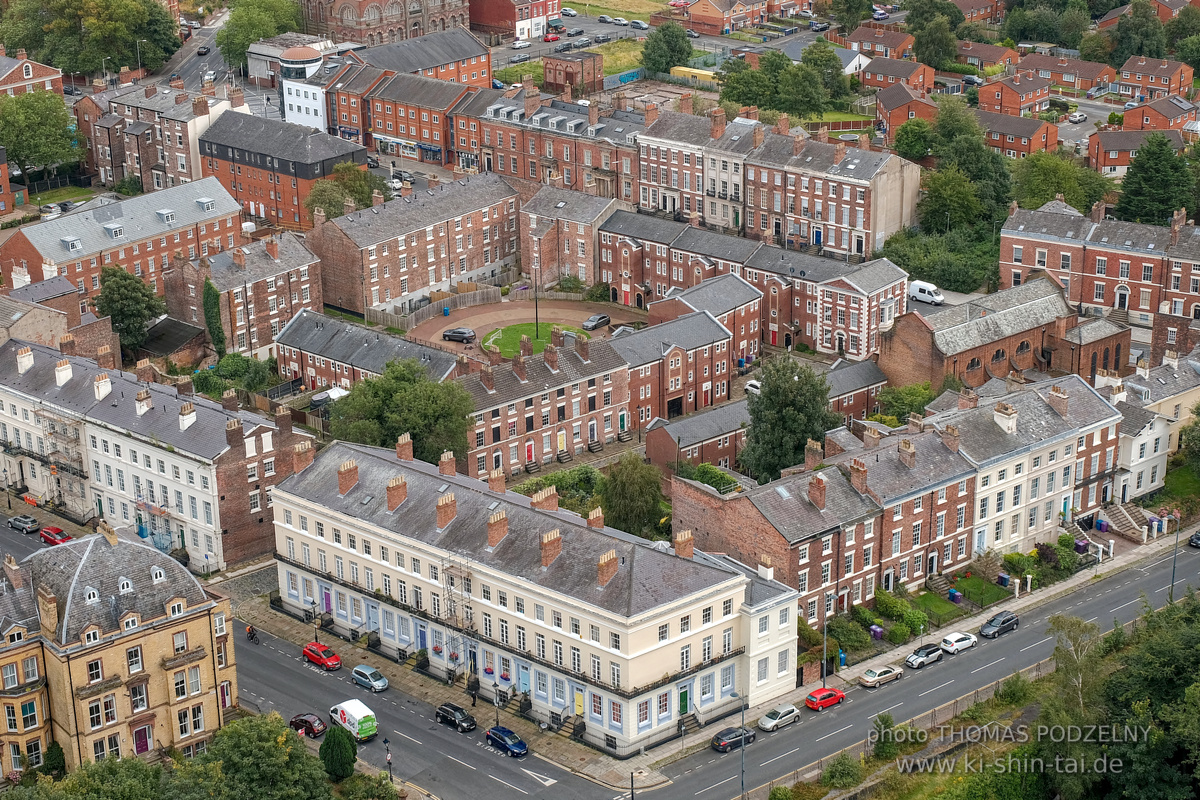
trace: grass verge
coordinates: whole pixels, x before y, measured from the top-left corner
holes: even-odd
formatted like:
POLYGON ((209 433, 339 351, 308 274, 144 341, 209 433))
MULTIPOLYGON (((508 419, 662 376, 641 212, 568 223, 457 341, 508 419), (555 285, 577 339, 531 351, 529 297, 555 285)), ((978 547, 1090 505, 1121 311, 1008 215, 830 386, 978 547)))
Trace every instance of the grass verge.
POLYGON ((966 616, 967 612, 963 607, 950 601, 946 598, 931 592, 926 592, 912 600, 912 606, 926 613, 930 620, 939 625, 943 625, 951 620, 961 617, 966 616))
MULTIPOLYGON (((520 323, 492 330, 483 339, 483 344, 490 348, 498 348, 502 356, 509 358, 516 354, 520 351, 521 336, 527 336, 532 340, 534 354, 540 353, 551 340, 551 334, 554 324, 550 322, 540 323, 540 337, 535 337, 535 323, 520 323)), ((569 326, 558 325, 565 331, 570 331, 589 339, 590 335, 580 329, 569 326)))
POLYGON ((642 63, 641 58, 644 43, 633 39, 623 39, 588 48, 587 51, 601 54, 604 59, 603 71, 606 76, 617 74, 641 67, 642 63))
POLYGON ((90 200, 95 194, 92 189, 70 185, 36 193, 27 198, 27 203, 35 208, 40 205, 51 203, 59 203, 67 200, 82 201, 90 200))
POLYGON ((993 603, 1009 598, 1012 594, 997 584, 988 582, 977 576, 961 577, 955 582, 954 587, 964 594, 968 599, 982 606, 987 606, 993 603))
POLYGON ((532 75, 532 81, 539 89, 544 81, 544 68, 541 59, 525 63, 515 64, 493 71, 493 77, 508 85, 523 82, 525 75, 532 75))

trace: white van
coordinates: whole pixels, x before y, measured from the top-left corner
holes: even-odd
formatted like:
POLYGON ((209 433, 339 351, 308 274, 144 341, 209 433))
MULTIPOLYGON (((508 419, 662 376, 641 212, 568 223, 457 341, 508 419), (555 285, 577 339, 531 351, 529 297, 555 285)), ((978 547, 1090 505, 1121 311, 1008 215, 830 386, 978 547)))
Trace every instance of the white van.
POLYGON ((920 301, 935 305, 942 305, 945 299, 943 295, 937 287, 932 283, 921 281, 910 281, 909 286, 909 296, 912 301, 920 301))
POLYGON ((357 741, 364 742, 374 738, 377 734, 377 723, 375 715, 361 700, 351 699, 331 707, 329 714, 331 724, 339 725, 351 733, 357 741))

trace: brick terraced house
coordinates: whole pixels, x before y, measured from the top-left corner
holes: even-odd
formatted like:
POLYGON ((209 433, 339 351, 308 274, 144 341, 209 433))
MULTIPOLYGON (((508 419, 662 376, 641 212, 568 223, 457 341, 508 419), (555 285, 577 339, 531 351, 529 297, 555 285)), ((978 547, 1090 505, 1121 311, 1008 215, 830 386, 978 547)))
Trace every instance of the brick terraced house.
POLYGON ((865 66, 860 74, 863 87, 882 89, 901 83, 917 91, 932 91, 934 83, 934 69, 920 62, 882 57, 875 57, 865 66))
POLYGON ((632 209, 629 204, 618 200, 550 186, 545 186, 521 207, 521 248, 523 272, 532 276, 540 287, 555 284, 564 276, 576 277, 587 285, 597 283, 596 266, 599 260, 599 227, 618 209, 632 209))
POLYGON ((1115 83, 1117 78, 1117 71, 1107 64, 1035 53, 1030 53, 1020 60, 1020 69, 1034 72, 1041 78, 1051 81, 1052 85, 1068 87, 1083 91, 1115 83))
POLYGON ((1035 75, 1031 71, 1021 70, 1010 77, 987 84, 980 88, 978 108, 983 111, 1016 116, 1022 116, 1027 113, 1038 114, 1049 109, 1050 81, 1035 75))
MULTIPOLYGON (((1120 130, 1098 131, 1089 137, 1087 162, 1089 167, 1104 175, 1112 177, 1122 177, 1127 171, 1133 159, 1148 137, 1157 133, 1166 137, 1175 153, 1181 153, 1186 147, 1181 131, 1175 130, 1161 130, 1141 129, 1139 130, 1120 130)), ((1132 109, 1127 115, 1136 112, 1132 109)))
MULTIPOLYGON (((658 416, 645 428, 646 458, 669 477, 676 463, 684 461, 694 464, 706 463, 728 469, 736 467, 737 456, 744 446, 750 421, 748 401, 743 399, 670 420, 658 416)), ((671 484, 663 488, 669 491, 671 484)))
POLYGON ((1123 118, 1122 130, 1182 130, 1189 122, 1195 123, 1197 119, 1197 106, 1182 97, 1172 95, 1156 99, 1143 104, 1136 108, 1125 111, 1123 118))
POLYGON ((1139 102, 1174 95, 1184 95, 1192 89, 1194 69, 1184 63, 1163 59, 1148 58, 1143 56, 1132 56, 1121 66, 1119 82, 1119 94, 1139 102))
POLYGON ((708 312, 731 333, 734 357, 749 362, 758 358, 760 336, 759 332, 763 292, 736 274, 726 273, 705 280, 687 289, 670 289, 664 299, 650 304, 648 321, 652 325, 697 311, 708 312))
POLYGON ((1033 117, 1020 117, 1007 114, 998 114, 976 109, 975 114, 983 130, 986 144, 994 150, 1013 159, 1024 158, 1036 152, 1055 151, 1058 146, 1058 125, 1033 117))

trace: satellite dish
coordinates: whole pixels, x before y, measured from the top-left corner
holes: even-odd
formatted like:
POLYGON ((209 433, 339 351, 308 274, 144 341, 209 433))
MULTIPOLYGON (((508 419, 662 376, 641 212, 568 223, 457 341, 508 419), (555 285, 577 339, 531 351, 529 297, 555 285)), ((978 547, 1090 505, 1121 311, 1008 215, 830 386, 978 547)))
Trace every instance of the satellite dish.
POLYGON ((793 267, 790 268, 790 273, 794 275, 795 273, 795 268, 793 267))
POLYGON ((801 270, 799 274, 800 274, 801 277, 804 277, 806 275, 806 271, 805 270, 801 270))

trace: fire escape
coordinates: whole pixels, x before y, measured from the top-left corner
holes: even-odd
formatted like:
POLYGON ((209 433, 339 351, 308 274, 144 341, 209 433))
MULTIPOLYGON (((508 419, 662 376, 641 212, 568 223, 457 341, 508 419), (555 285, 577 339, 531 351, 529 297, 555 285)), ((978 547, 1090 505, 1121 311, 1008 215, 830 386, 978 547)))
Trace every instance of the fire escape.
POLYGON ((478 666, 474 663, 475 652, 470 634, 475 628, 471 596, 472 588, 472 571, 467 560, 452 555, 441 559, 440 570, 445 600, 444 615, 447 632, 446 652, 447 678, 452 682, 457 681, 459 675, 469 675, 478 671, 478 666))
POLYGON ((86 488, 88 478, 80 431, 82 421, 79 417, 42 406, 34 412, 41 429, 45 443, 45 453, 29 453, 30 457, 42 462, 49 470, 52 479, 46 501, 73 520, 82 523, 92 518, 97 510, 87 501, 86 488))

